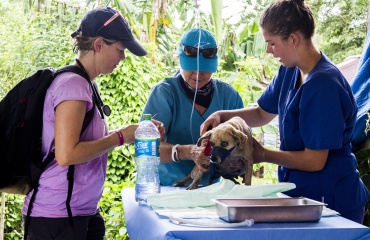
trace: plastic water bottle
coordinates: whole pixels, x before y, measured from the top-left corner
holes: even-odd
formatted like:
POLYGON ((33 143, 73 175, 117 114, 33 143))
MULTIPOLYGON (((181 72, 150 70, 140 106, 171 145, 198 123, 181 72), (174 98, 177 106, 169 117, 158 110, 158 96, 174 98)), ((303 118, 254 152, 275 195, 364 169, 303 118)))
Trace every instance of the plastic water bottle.
POLYGON ((151 114, 143 114, 143 121, 139 122, 139 126, 135 132, 135 161, 137 174, 136 178, 135 193, 135 200, 141 204, 147 204, 147 196, 151 194, 156 194, 160 192, 160 188, 159 173, 158 169, 160 160, 159 161, 159 156, 160 134, 157 128, 151 121, 151 114))

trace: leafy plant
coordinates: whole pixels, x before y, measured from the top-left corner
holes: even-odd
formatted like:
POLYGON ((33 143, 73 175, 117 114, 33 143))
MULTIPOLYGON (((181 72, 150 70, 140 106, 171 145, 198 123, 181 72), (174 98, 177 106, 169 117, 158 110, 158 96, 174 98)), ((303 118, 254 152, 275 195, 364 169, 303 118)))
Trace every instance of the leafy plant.
MULTIPOLYGON (((355 154, 358 164, 358 169, 360 173, 361 178, 364 183, 369 191, 370 191, 370 147, 365 144, 364 143, 364 147, 356 152, 355 154)), ((370 227, 370 200, 366 205, 365 209, 365 213, 364 222, 363 224, 370 227)), ((366 124, 365 132, 367 135, 367 133, 370 129, 370 113, 367 113, 368 119, 367 117, 366 124)))
POLYGON ((5 217, 6 218, 4 230, 4 239, 15 240, 22 240, 23 238, 23 224, 21 211, 23 202, 24 200, 24 196, 8 194, 5 195, 6 200, 5 217))
POLYGON ((107 239, 124 240, 128 239, 127 232, 124 215, 124 211, 121 199, 121 192, 123 187, 130 187, 134 184, 129 184, 125 182, 121 182, 121 184, 113 184, 108 182, 105 185, 102 199, 99 203, 100 210, 102 215, 105 220, 106 229, 106 233, 105 238, 107 239))
POLYGON ((220 71, 218 75, 221 75, 223 80, 229 83, 238 91, 242 98, 245 106, 247 106, 252 103, 255 103, 267 85, 273 77, 277 69, 277 65, 266 56, 266 60, 262 60, 257 57, 248 57, 243 61, 233 63, 236 67, 237 71, 220 71), (268 58, 269 64, 265 64, 268 58))
MULTIPOLYGON (((355 154, 358 164, 358 169, 360 173, 361 178, 364 183, 369 191, 370 191, 370 149, 368 148, 363 148, 356 152, 355 154)), ((370 201, 366 204, 365 211, 365 215, 363 224, 369 227, 370 227, 370 201)))
POLYGON ((32 74, 41 68, 50 67, 57 67, 72 63, 74 56, 70 35, 76 28, 76 22, 73 23, 70 21, 81 14, 73 12, 68 13, 71 17, 64 16, 63 19, 57 11, 51 14, 35 13, 27 15, 22 15, 22 5, 18 4, 11 4, 5 1, 0 3, 0 28, 3 36, 0 40, 1 47, 0 62, 0 99, 17 83, 22 79, 32 74))
POLYGON ((308 3, 312 8, 317 24, 317 34, 316 39, 320 47, 320 50, 324 52, 334 63, 338 63, 350 56, 360 54, 362 49, 364 40, 367 32, 367 16, 369 1, 367 0, 342 0, 338 1, 328 0, 309 0, 308 3))

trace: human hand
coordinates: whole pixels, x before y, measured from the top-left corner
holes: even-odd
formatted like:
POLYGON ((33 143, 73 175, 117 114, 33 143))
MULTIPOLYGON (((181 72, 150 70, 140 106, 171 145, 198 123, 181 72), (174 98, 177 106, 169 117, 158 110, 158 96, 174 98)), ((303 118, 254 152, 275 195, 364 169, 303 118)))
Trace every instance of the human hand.
POLYGON ((258 163, 263 162, 267 159, 265 159, 265 154, 266 150, 253 136, 253 163, 258 163))
POLYGON ((157 120, 153 119, 151 120, 158 129, 159 132, 161 136, 160 139, 162 141, 164 141, 165 137, 165 129, 163 123, 157 120))
POLYGON ((201 143, 201 146, 194 145, 191 150, 191 153, 192 159, 198 167, 202 172, 207 172, 209 171, 210 161, 209 157, 204 154, 205 151, 209 140, 207 139, 203 139, 201 143))
POLYGON ((200 136, 203 136, 203 134, 215 127, 219 125, 221 122, 221 116, 216 112, 212 114, 203 122, 203 123, 200 127, 200 136))
MULTIPOLYGON (((124 139, 124 143, 127 144, 134 143, 135 139, 135 132, 139 125, 140 124, 132 124, 130 125, 124 126, 119 129, 118 129, 113 132, 120 131, 122 134, 124 139)), ((160 139, 162 142, 165 137, 165 129, 162 122, 153 119, 151 120, 158 129, 161 136, 160 139)))

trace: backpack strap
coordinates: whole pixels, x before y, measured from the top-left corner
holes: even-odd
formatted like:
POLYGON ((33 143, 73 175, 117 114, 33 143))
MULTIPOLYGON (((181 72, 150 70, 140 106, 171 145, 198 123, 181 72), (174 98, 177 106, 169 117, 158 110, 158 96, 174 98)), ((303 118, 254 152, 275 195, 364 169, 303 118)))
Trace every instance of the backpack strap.
MULTIPOLYGON (((95 106, 98 106, 98 109, 101 114, 102 118, 103 118, 102 110, 101 109, 99 100, 100 96, 99 97, 95 96, 99 93, 96 92, 92 82, 91 82, 89 77, 86 71, 80 63, 76 60, 80 67, 74 66, 66 66, 58 70, 62 72, 67 71, 69 71, 77 73, 84 77, 88 82, 92 90, 93 94, 93 107, 86 113, 83 124, 81 134, 82 134, 90 123, 92 119, 94 114, 95 106)), ((68 214, 69 221, 71 226, 74 226, 74 222, 72 213, 70 205, 70 201, 72 196, 74 181, 74 179, 75 165, 70 165, 68 168, 67 175, 68 185, 68 189, 66 201, 66 206, 68 214)))
MULTIPOLYGON (((66 202, 66 206, 68 214, 69 221, 71 226, 74 226, 74 222, 72 212, 70 206, 70 202, 72 195, 73 190, 74 180, 75 165, 70 165, 68 168, 67 176, 68 184, 68 190, 66 202)), ((103 120, 104 116, 101 107, 103 104, 98 92, 96 90, 95 85, 91 82, 89 77, 85 69, 81 63, 78 59, 75 59, 77 63, 79 66, 78 71, 83 72, 83 73, 91 88, 93 93, 93 106, 92 110, 94 110, 96 105, 98 109, 103 120)), ((83 123, 83 130, 88 124, 85 127, 83 123)), ((75 67, 77 66, 72 66, 75 67)))
POLYGON ((69 222, 71 226, 74 226, 74 222, 72 213, 70 205, 70 201, 72 196, 73 187, 74 183, 74 179, 75 165, 70 165, 68 168, 67 176, 68 184, 68 191, 67 195, 66 204, 68 215, 69 222))
MULTIPOLYGON (((70 165, 68 168, 67 174, 68 186, 68 191, 67 195, 66 204, 68 215, 69 221, 71 226, 74 226, 74 224, 72 212, 70 206, 70 202, 72 194, 74 182, 74 177, 75 165, 70 165)), ((86 113, 81 132, 81 134, 85 131, 87 127, 90 123, 93 117, 96 104, 94 100, 93 103, 93 107, 86 113)))

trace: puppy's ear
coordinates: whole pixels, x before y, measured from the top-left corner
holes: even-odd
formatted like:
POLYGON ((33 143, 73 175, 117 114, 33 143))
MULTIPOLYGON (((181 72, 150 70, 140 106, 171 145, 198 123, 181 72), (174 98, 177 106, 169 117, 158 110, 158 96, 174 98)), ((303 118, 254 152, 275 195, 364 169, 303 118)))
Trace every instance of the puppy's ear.
POLYGON ((197 144, 198 147, 201 146, 202 140, 205 139, 210 139, 211 136, 213 131, 211 130, 209 131, 208 131, 205 133, 198 139, 197 144))
POLYGON ((248 136, 244 133, 241 131, 234 129, 233 134, 233 135, 236 140, 238 147, 242 146, 243 145, 247 142, 248 138, 248 136))

